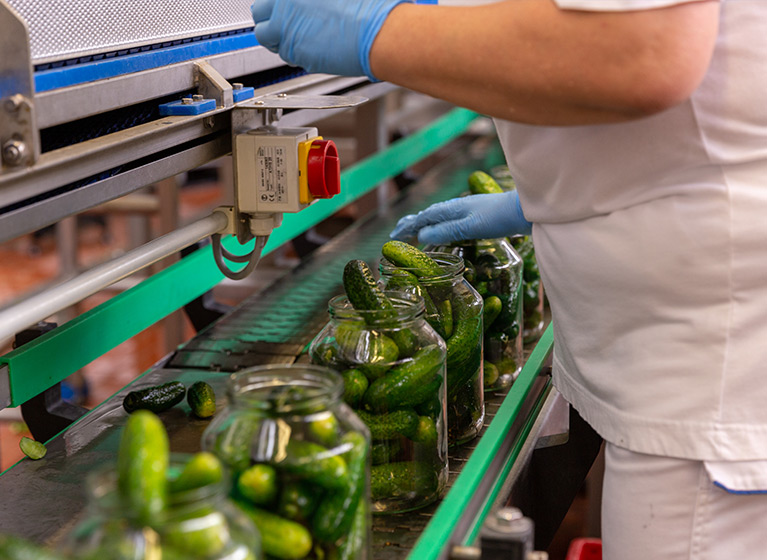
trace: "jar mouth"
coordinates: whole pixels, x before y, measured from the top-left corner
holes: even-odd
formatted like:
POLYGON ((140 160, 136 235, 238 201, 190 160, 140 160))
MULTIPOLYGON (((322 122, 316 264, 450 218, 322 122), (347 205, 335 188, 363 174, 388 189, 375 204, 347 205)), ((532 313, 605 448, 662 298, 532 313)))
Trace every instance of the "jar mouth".
POLYGON ((383 256, 379 265, 379 271, 384 275, 391 275, 392 271, 397 270, 404 270, 410 272, 419 277, 419 281, 423 283, 439 282, 449 280, 462 275, 465 269, 464 260, 459 256, 444 252, 425 251, 425 254, 437 262, 444 271, 442 275, 424 277, 417 272, 417 269, 397 266, 383 256))
POLYGON ((343 381, 340 375, 330 368, 311 364, 272 364, 245 369, 231 375, 228 382, 228 391, 232 404, 236 406, 243 406, 277 415, 315 411, 326 407, 330 402, 339 400, 343 392, 343 381))
POLYGON ((393 304, 393 309, 385 310, 358 310, 354 308, 346 295, 340 295, 329 300, 328 307, 329 314, 332 318, 351 321, 355 321, 370 325, 375 325, 379 323, 403 323, 410 322, 422 316, 425 311, 425 304, 423 298, 419 295, 401 291, 388 290, 383 292, 393 304))
MULTIPOLYGON (((118 493, 118 475, 116 463, 101 466, 89 474, 86 479, 87 493, 98 510, 108 514, 112 513, 120 516, 126 516, 125 504, 118 493)), ((217 501, 227 497, 229 490, 229 477, 226 471, 226 467, 222 465, 224 472, 220 481, 212 482, 196 488, 172 492, 168 490, 168 507, 176 510, 203 502, 217 501)), ((178 475, 193 455, 184 453, 171 453, 168 468, 168 485, 172 482, 173 477, 178 475)))

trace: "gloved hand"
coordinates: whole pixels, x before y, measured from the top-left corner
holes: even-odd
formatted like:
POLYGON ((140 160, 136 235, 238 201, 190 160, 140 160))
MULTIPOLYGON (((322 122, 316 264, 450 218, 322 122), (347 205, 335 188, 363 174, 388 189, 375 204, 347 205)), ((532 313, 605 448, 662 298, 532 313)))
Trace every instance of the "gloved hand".
POLYGON ((409 215, 402 218, 389 236, 394 239, 405 240, 417 235, 418 241, 422 243, 439 245, 467 239, 491 239, 515 235, 526 235, 531 233, 532 224, 525 219, 521 208, 517 190, 496 194, 480 194, 457 198, 435 204, 414 215, 409 215))
POLYGON ((365 75, 374 80, 369 61, 371 47, 385 20, 394 7, 413 0, 308 0, 255 0, 251 7, 257 42, 278 55, 289 64, 302 67, 309 72, 318 72, 348 76, 360 76, 365 75))

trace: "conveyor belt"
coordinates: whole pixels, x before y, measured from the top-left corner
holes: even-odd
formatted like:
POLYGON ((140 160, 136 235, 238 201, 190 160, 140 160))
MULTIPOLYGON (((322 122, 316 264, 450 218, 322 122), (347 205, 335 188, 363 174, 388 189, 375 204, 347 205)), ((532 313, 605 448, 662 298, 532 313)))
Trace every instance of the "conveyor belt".
MULTIPOLYGON (((434 202, 455 196, 464 191, 468 174, 478 168, 486 169, 501 162, 500 150, 494 140, 480 139, 469 147, 465 142, 452 145, 444 161, 433 168, 394 206, 389 214, 361 221, 316 251, 310 259, 266 290, 248 299, 229 314, 202 332, 171 356, 108 400, 50 443, 48 457, 41 462, 23 461, 0 477, 0 493, 3 497, 0 524, 4 530, 42 542, 54 543, 80 519, 84 505, 83 479, 94 466, 115 460, 120 428, 127 417, 120 405, 127 391, 176 379, 188 384, 203 378, 213 385, 221 406, 228 372, 257 364, 284 363, 308 360, 302 351, 327 320, 327 300, 341 291, 341 272, 348 259, 361 257, 373 265, 379 257, 381 247, 399 217, 417 211, 434 202)), ((383 560, 406 558, 439 504, 435 504, 416 512, 376 517, 374 521, 374 559, 383 560)), ((173 452, 193 452, 199 450, 200 436, 209 422, 192 418, 185 402, 162 415, 168 431, 173 452)), ((478 439, 450 453, 450 487, 471 453, 478 439)), ((503 400, 503 394, 488 396, 484 430, 503 400)))

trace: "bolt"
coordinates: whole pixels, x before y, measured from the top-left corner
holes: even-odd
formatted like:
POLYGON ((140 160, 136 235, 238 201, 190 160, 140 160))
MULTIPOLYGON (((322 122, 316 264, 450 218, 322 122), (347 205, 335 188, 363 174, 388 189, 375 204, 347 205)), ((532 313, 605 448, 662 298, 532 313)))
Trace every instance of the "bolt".
POLYGON ((233 89, 237 90, 241 90, 244 87, 242 83, 232 83, 232 85, 233 89))
POLYGON ((262 100, 256 100, 255 103, 257 105, 263 105, 264 103, 264 101, 262 100))
POLYGON ((196 94, 192 96, 193 101, 198 102, 202 101, 204 100, 204 96, 200 94, 196 94))
POLYGON ((24 97, 20 94, 16 94, 7 98, 4 103, 5 110, 9 113, 13 113, 19 110, 21 106, 24 101, 24 97))
POLYGON ((192 104, 194 100, 192 99, 194 98, 186 97, 181 99, 182 104, 187 105, 192 104))
POLYGON ((213 117, 207 117, 203 120, 205 128, 210 128, 210 129, 214 128, 215 122, 213 117))
POLYGON ((26 155, 26 146, 24 142, 16 139, 11 139, 4 144, 2 150, 2 158, 8 165, 19 165, 26 155))
POLYGON ((508 507, 497 510, 495 515, 498 526, 503 527, 510 527, 513 523, 515 521, 522 518, 523 516, 522 512, 518 508, 508 507))
POLYGON ((287 98, 288 96, 288 94, 286 93, 279 93, 277 96, 277 97, 282 98, 287 98))

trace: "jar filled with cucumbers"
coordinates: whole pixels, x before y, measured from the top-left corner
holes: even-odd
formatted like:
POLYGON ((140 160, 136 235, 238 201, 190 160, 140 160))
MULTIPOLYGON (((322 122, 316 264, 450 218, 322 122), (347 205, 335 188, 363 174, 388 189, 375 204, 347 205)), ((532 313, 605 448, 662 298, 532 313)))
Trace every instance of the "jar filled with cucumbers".
POLYGON ((371 497, 373 513, 397 513, 421 508, 442 497, 446 488, 448 473, 445 371, 446 347, 443 340, 425 320, 423 298, 413 294, 381 290, 365 261, 353 260, 344 269, 344 284, 347 295, 335 297, 329 303, 330 321, 314 339, 309 351, 312 361, 339 370, 344 378, 344 400, 368 426, 372 437, 371 497))
MULTIPOLYGON (((544 328, 544 291, 538 267, 531 236, 514 236, 508 240, 523 262, 522 296, 523 306, 522 334, 524 343, 534 342, 542 335, 544 328)), ((507 166, 496 166, 491 171, 491 175, 479 170, 470 174, 468 181, 470 194, 487 194, 498 193, 515 190, 516 186, 507 166)))
POLYGON ((411 245, 398 241, 389 241, 382 246, 383 259, 380 264, 381 282, 387 289, 408 291, 424 298, 427 321, 447 343, 446 372, 448 442, 449 446, 462 445, 479 434, 484 418, 483 353, 483 299, 464 277, 464 260, 450 253, 426 253, 411 245))
POLYGON ((331 369, 309 364, 257 366, 232 375, 228 384, 228 406, 214 418, 203 434, 202 448, 213 453, 233 472, 233 497, 240 508, 255 524, 262 536, 262 548, 267 557, 283 559, 369 559, 370 526, 369 487, 370 435, 366 427, 341 399, 344 388, 341 376, 331 369))
POLYGON ((523 261, 504 237, 498 239, 465 241, 443 246, 427 246, 424 250, 451 253, 463 258, 466 268, 464 276, 484 300, 483 324, 484 336, 484 387, 486 391, 504 390, 509 388, 521 370, 523 359, 522 318, 522 281, 523 261))
POLYGON ((87 482, 89 514, 68 537, 65 547, 72 557, 81 560, 149 560, 155 558, 166 560, 181 560, 189 558, 204 560, 258 560, 262 559, 259 534, 252 522, 229 498, 230 480, 220 460, 210 453, 169 455, 166 432, 161 421, 150 411, 139 411, 131 415, 121 438, 117 466, 110 465, 91 474, 87 482))

